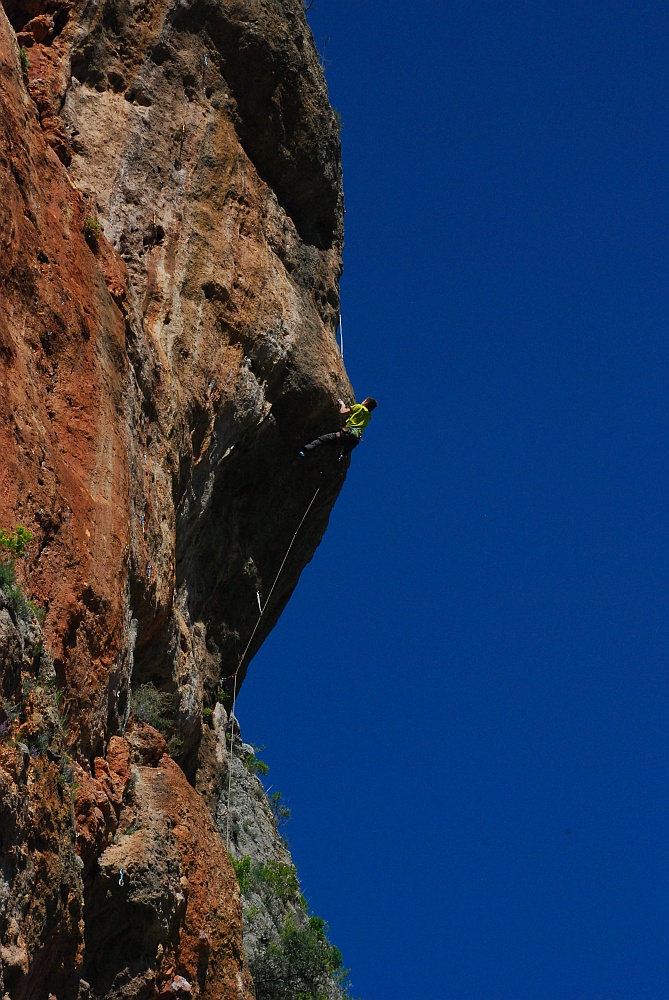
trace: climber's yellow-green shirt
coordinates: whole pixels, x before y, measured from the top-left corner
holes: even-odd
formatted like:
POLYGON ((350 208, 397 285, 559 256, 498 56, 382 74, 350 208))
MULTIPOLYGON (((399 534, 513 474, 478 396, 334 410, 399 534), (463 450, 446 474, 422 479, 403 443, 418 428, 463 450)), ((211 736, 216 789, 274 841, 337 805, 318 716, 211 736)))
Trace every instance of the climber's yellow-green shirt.
POLYGON ((371 413, 363 404, 353 404, 345 425, 345 429, 353 433, 356 437, 360 437, 371 420, 371 413))

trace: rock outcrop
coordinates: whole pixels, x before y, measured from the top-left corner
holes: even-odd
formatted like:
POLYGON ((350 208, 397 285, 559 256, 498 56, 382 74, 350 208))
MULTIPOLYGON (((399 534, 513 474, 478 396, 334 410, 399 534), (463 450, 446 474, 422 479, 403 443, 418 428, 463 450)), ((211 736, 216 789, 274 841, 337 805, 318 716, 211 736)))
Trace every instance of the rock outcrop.
POLYGON ((34 534, 27 558, 16 563, 18 581, 46 616, 40 628, 30 607, 7 607, 2 633, 0 942, 3 968, 0 990, 11 998, 177 996, 246 997, 252 989, 242 949, 239 892, 213 820, 228 761, 202 716, 229 709, 249 662, 275 623, 318 545, 347 468, 323 455, 303 467, 293 459, 300 441, 338 425, 336 398, 353 399, 336 343, 343 214, 338 127, 300 0, 151 0, 139 6, 115 0, 2 0, 0 29, 0 527, 24 526, 34 534), (137 708, 147 691, 155 700, 155 718, 137 708), (214 859, 217 877, 204 877, 202 858, 214 859), (31 880, 42 887, 32 902, 23 887, 31 880), (34 665, 27 648, 45 649, 34 665))

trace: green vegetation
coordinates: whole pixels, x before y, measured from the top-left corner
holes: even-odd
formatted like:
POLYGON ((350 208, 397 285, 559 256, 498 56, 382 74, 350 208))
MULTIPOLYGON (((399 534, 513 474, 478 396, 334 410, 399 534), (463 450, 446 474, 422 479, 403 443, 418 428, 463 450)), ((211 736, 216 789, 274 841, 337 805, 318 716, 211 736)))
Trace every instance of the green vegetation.
POLYGON ((292 865, 273 860, 262 866, 264 880, 269 890, 284 903, 300 895, 300 888, 296 870, 292 865))
MULTIPOLYGON (((243 914, 246 927, 251 926, 264 911, 277 930, 279 940, 270 941, 266 930, 256 928, 257 939, 256 953, 251 955, 249 963, 256 989, 256 1000, 351 1000, 347 970, 343 968, 342 954, 327 938, 328 928, 323 919, 314 915, 308 916, 308 905, 301 891, 296 870, 293 866, 275 859, 265 863, 255 862, 247 854, 238 859, 232 859, 244 904, 243 914)), ((285 822, 291 811, 282 803, 281 792, 276 792, 269 800, 277 822, 285 822)))
POLYGON ((33 538, 33 534, 27 529, 19 526, 11 531, 4 529, 0 529, 0 549, 10 553, 10 559, 21 558, 26 554, 26 547, 33 538))
POLYGON ((251 774, 257 774, 265 776, 269 773, 269 764, 258 758, 257 754, 265 749, 265 746, 259 747, 253 746, 253 752, 247 756, 244 762, 246 767, 251 774))
POLYGON ((332 995, 332 983, 335 983, 342 998, 350 996, 346 980, 348 972, 342 966, 341 952, 327 940, 325 922, 320 918, 311 916, 308 928, 297 928, 292 920, 288 919, 285 923, 278 944, 272 944, 249 962, 255 985, 257 1000, 328 1000, 332 995))
POLYGON ((5 596, 8 607, 13 613, 16 618, 20 618, 26 621, 30 621, 32 607, 31 602, 27 599, 20 586, 13 584, 5 585, 5 596))
POLYGON ((100 238, 102 234, 102 228, 99 222, 90 216, 85 219, 83 226, 83 233, 85 238, 89 245, 93 250, 97 249, 100 238))
POLYGON ((147 723, 163 735, 167 741, 169 754, 173 757, 178 755, 184 740, 177 734, 174 717, 176 709, 177 696, 168 692, 159 690, 150 682, 133 689, 131 693, 131 706, 136 719, 147 723))
POLYGON ((250 891, 251 883, 251 861, 250 856, 246 855, 239 859, 230 858, 237 877, 241 893, 245 894, 250 891))
POLYGON ((249 856, 245 855, 239 860, 232 859, 232 863, 235 870, 241 891, 243 895, 255 892, 266 901, 273 897, 284 903, 300 900, 300 891, 299 882, 295 868, 291 865, 274 860, 265 864, 257 863, 252 863, 249 856))
POLYGON ((210 707, 205 707, 202 711, 202 717, 203 723, 213 729, 214 727, 214 720, 213 711, 210 707))
POLYGON ((131 705, 136 718, 140 721, 146 722, 165 736, 165 731, 170 729, 172 725, 171 715, 174 708, 174 696, 168 692, 158 690, 153 684, 149 682, 134 689, 131 694, 131 705))
POLYGON ((30 63, 28 55, 26 48, 22 46, 19 51, 19 55, 21 68, 23 75, 27 74, 28 70, 30 67, 30 63))
POLYGON ((37 617, 43 617, 43 612, 31 601, 26 597, 22 589, 16 582, 15 563, 16 559, 25 557, 27 547, 34 535, 26 528, 19 526, 12 530, 0 529, 0 584, 4 589, 7 605, 16 618, 21 618, 28 621, 33 614, 37 617))
POLYGON ((341 133, 343 129, 344 125, 342 117, 339 111, 335 108, 333 108, 333 114, 336 126, 339 132, 341 133))
POLYGON ((59 768, 56 780, 58 787, 62 790, 69 789, 73 796, 78 786, 75 780, 75 765, 71 758, 65 753, 63 753, 60 760, 59 768))
POLYGON ((75 761, 65 750, 69 739, 67 713, 62 706, 62 689, 57 689, 55 675, 42 671, 37 678, 24 671, 21 676, 20 692, 16 703, 0 700, 0 739, 10 745, 17 746, 25 752, 27 748, 34 775, 40 780, 55 773, 50 765, 56 763, 55 782, 63 801, 69 798, 70 806, 74 805, 77 787, 75 761), (28 729, 22 729, 22 723, 29 723, 28 729))
POLYGON ((277 828, 279 828, 287 823, 291 816, 291 809, 285 804, 281 791, 275 791, 268 799, 270 806, 277 828))
POLYGON ((22 709, 11 701, 5 701, 0 698, 0 711, 4 714, 5 720, 10 724, 17 720, 21 715, 22 709))
POLYGON ((14 585, 15 579, 14 566, 8 561, 0 561, 0 585, 6 587, 14 585))

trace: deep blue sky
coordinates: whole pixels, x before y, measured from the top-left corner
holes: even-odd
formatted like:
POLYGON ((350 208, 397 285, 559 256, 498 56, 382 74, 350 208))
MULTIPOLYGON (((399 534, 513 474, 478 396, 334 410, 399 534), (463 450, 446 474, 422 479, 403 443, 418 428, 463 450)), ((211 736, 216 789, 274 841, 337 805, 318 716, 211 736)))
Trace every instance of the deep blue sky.
POLYGON ((316 0, 308 16, 325 62, 331 97, 343 120, 346 240, 342 303, 347 367, 359 397, 373 393, 381 403, 358 451, 326 536, 278 626, 252 665, 237 707, 245 739, 265 744, 273 790, 282 789, 294 813, 287 832, 307 896, 351 968, 355 995, 367 1000, 662 1000, 669 995, 669 746, 667 737, 669 624, 668 495, 669 8, 665 2, 427 2, 316 0))

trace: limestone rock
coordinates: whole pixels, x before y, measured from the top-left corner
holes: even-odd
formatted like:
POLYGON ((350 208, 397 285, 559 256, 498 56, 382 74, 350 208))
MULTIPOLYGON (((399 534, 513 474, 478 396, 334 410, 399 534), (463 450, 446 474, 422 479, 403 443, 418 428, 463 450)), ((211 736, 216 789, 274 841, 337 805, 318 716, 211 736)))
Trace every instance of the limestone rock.
POLYGON ((302 466, 293 459, 301 442, 339 425, 337 397, 353 398, 336 342, 343 217, 339 133, 301 0, 152 0, 133 6, 112 0, 3 0, 0 21, 0 527, 26 526, 35 536, 27 557, 16 564, 17 582, 46 614, 42 627, 0 599, 0 899, 1 995, 27 1000, 185 995, 244 999, 252 989, 243 952, 239 891, 214 821, 226 776, 225 715, 255 653, 276 622, 323 534, 347 469, 325 454, 302 466), (170 711, 143 721, 133 709, 140 691, 156 691, 170 711))
MULTIPOLYGON (((71 794, 74 768, 65 750, 62 721, 57 708, 51 663, 42 664, 35 652, 40 630, 28 615, 9 622, 3 617, 4 668, 0 698, 0 967, 0 996, 21 1000, 46 997, 50 990, 63 997, 76 997, 83 958, 83 889, 80 866, 75 851, 75 831, 71 794), (19 682, 10 694, 6 680, 18 677, 19 682)), ((0 588, 0 607, 6 595, 0 588)))
POLYGON ((33 36, 29 74, 31 102, 23 87, 9 25, 2 26, 3 116, 11 162, 6 161, 4 227, 14 235, 4 254, 3 318, 0 333, 7 360, 3 418, 8 490, 0 500, 0 519, 19 518, 37 534, 30 586, 50 604, 45 632, 56 653, 58 673, 76 701, 82 740, 93 755, 124 725, 130 684, 151 683, 178 693, 183 767, 195 771, 202 705, 214 703, 221 678, 243 678, 249 661, 275 623, 321 537, 346 469, 321 455, 305 470, 293 460, 301 441, 338 424, 336 398, 352 396, 336 343, 341 263, 342 202, 339 134, 300 0, 240 2, 209 0, 173 10, 168 0, 152 0, 141 15, 112 3, 41 9, 39 0, 6 2, 13 28, 28 31, 53 16, 53 38, 33 36), (315 492, 319 492, 278 580, 282 560, 315 492), (50 156, 45 137, 69 166, 69 177, 50 156), (274 583, 272 599, 258 624, 256 590, 264 604, 274 583), (101 235, 87 244, 83 229, 99 221, 101 235))
POLYGON ((123 808, 115 841, 100 855, 97 871, 86 883, 86 949, 85 974, 95 996, 198 996, 206 988, 207 998, 252 997, 249 976, 240 960, 241 922, 239 891, 231 864, 202 800, 189 785, 179 767, 166 755, 156 766, 133 766, 133 801, 123 808), (145 994, 150 982, 155 993, 145 994))

